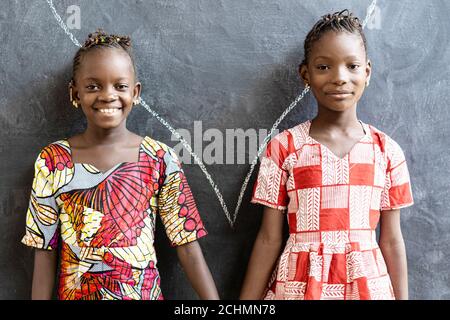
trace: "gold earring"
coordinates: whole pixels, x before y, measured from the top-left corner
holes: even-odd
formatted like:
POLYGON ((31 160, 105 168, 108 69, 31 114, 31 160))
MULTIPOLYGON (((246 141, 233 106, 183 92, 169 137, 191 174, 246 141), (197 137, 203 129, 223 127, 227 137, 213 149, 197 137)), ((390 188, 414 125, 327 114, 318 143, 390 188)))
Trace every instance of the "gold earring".
POLYGON ((70 101, 75 108, 78 108, 78 103, 73 99, 73 95, 72 86, 70 86, 69 89, 70 101))

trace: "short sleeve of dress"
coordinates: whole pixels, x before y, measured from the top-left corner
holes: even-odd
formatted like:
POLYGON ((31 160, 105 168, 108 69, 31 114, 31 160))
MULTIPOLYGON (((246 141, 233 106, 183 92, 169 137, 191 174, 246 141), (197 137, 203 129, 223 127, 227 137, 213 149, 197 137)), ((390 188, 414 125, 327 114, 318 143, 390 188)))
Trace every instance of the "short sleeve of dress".
POLYGON ((165 172, 163 173, 164 181, 160 189, 158 199, 158 211, 172 246, 179 246, 199 239, 207 234, 197 209, 196 204, 179 161, 174 151, 170 147, 163 157, 165 172))
POLYGON ((287 133, 286 131, 274 137, 267 146, 265 154, 262 158, 257 179, 253 189, 253 193, 251 201, 252 203, 256 203, 280 210, 286 210, 289 200, 287 194, 287 187, 288 171, 283 168, 284 161, 288 154, 288 144, 287 133))
POLYGON ((386 138, 387 169, 385 179, 385 184, 381 198, 381 210, 391 210, 403 208, 413 205, 414 201, 413 200, 410 179, 408 168, 404 154, 400 146, 395 141, 388 137, 386 138))
POLYGON ((39 155, 35 163, 35 169, 28 209, 26 215, 26 232, 21 241, 23 244, 40 249, 53 250, 57 248, 59 235, 59 220, 58 207, 54 196, 53 179, 53 172, 49 169, 51 161, 48 154, 44 149, 39 155))

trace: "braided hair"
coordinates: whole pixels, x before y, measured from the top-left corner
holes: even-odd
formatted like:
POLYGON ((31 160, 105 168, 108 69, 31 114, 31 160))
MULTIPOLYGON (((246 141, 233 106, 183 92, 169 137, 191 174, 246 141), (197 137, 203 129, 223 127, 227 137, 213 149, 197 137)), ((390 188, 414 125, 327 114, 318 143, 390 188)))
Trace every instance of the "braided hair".
POLYGON ((367 57, 367 45, 365 36, 359 19, 355 16, 347 9, 337 12, 322 16, 320 20, 316 22, 312 29, 308 33, 304 42, 304 58, 301 65, 305 65, 308 64, 310 54, 313 44, 319 40, 325 33, 329 31, 354 33, 359 34, 362 39, 367 57))
POLYGON ((136 67, 135 65, 131 47, 131 38, 128 36, 117 35, 105 33, 102 29, 97 29, 97 31, 89 34, 83 46, 78 50, 73 59, 72 80, 70 81, 74 82, 75 76, 81 62, 82 57, 88 52, 96 49, 113 48, 124 50, 130 57, 135 75, 136 75, 136 67))

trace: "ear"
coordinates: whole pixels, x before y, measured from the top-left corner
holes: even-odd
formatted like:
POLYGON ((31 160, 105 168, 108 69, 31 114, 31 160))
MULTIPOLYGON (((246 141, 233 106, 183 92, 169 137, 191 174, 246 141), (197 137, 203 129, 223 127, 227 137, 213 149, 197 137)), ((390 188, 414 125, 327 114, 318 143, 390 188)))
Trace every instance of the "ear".
POLYGON ((370 59, 368 59, 366 66, 366 83, 368 84, 370 82, 372 67, 370 59))
POLYGON ((133 90, 133 101, 140 99, 141 92, 142 86, 140 82, 136 82, 134 87, 133 90))
POLYGON ((305 86, 307 85, 305 84, 310 84, 310 80, 308 68, 307 63, 306 65, 303 61, 299 66, 299 67, 298 71, 300 76, 303 81, 305 86))
POLYGON ((79 100, 78 90, 73 79, 69 83, 68 87, 69 93, 69 98, 71 102, 74 101, 78 102, 80 99, 79 100))

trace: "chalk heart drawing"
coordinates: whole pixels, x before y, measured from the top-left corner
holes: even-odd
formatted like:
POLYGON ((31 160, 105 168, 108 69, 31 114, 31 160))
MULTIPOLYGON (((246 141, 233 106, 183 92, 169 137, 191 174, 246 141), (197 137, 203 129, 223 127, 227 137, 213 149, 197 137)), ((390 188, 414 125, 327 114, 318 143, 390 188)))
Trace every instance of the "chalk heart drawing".
MULTIPOLYGON (((246 190, 251 176, 261 154, 266 147, 272 136, 281 122, 298 103, 310 91, 306 87, 284 111, 278 119, 276 120, 267 136, 259 147, 256 155, 251 164, 249 171, 244 180, 233 215, 231 216, 224 200, 222 194, 201 160, 192 150, 192 148, 188 142, 164 119, 155 111, 141 98, 141 105, 178 139, 182 144, 185 149, 193 158, 202 171, 210 185, 214 191, 218 199, 229 224, 233 228, 246 190)), ((52 0, 46 0, 55 18, 60 26, 69 37, 74 45, 81 47, 80 43, 76 39, 55 9, 52 0)), ((376 6, 377 0, 373 0, 369 7, 367 9, 367 13, 362 25, 363 29, 369 21, 373 18, 373 14, 376 6)))

